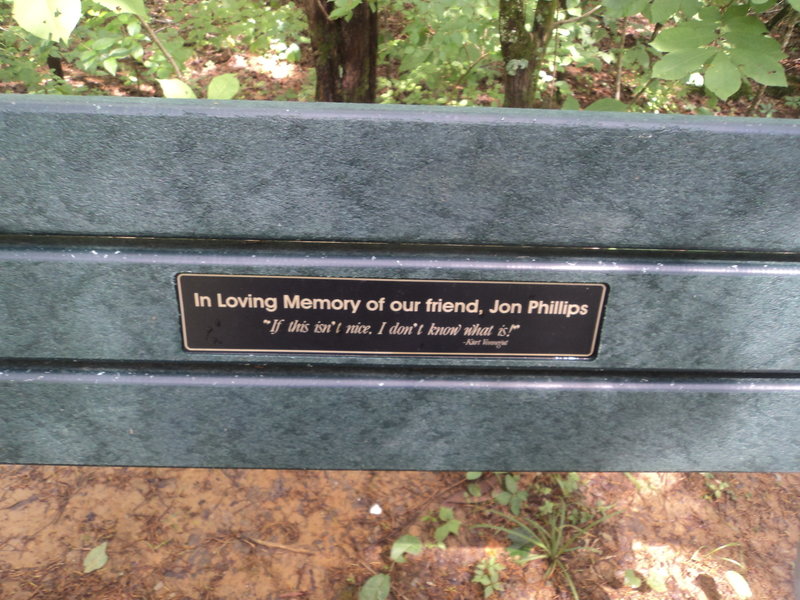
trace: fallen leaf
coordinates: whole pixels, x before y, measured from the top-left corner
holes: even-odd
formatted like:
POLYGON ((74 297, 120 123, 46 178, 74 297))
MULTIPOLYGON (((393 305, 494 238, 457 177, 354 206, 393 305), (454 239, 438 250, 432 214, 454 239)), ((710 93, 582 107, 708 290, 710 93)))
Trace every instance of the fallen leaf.
POLYGON ((108 556, 106 551, 108 542, 104 542, 90 550, 84 559, 83 563, 84 569, 84 574, 90 573, 104 567, 108 560, 108 556))

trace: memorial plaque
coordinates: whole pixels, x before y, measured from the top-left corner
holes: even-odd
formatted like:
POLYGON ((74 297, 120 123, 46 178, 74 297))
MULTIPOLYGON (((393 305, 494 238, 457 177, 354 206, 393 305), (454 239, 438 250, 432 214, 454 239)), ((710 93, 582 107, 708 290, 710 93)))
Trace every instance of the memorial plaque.
POLYGON ((600 283, 567 283, 471 281, 183 274, 177 276, 184 348, 189 351, 216 352, 279 352, 399 355, 448 355, 514 357, 555 357, 592 358, 596 353, 607 285, 600 283))

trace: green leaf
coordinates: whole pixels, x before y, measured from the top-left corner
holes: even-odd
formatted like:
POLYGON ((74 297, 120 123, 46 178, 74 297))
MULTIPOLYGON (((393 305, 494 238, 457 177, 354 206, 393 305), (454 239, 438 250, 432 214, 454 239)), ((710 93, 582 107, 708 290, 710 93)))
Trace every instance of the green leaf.
POLYGON ((338 7, 330 12, 329 17, 332 20, 344 17, 348 17, 352 16, 352 10, 348 10, 347 8, 343 7, 338 7))
POLYGON ((477 472, 473 471, 471 472, 467 472, 466 475, 466 479, 469 481, 474 481, 478 479, 482 476, 482 472, 477 472))
POLYGON ((118 42, 119 40, 118 38, 108 37, 100 38, 91 42, 91 47, 98 52, 106 50, 118 42))
POLYGON ((23 29, 40 38, 66 42, 80 19, 81 13, 81 0, 13 0, 12 16, 23 29))
POLYGON ((544 515, 548 515, 552 513, 555 508, 555 504, 550 500, 545 500, 539 509, 540 514, 544 515))
POLYGON ((458 534, 460 528, 461 522, 455 519, 451 519, 436 529, 434 533, 434 537, 435 541, 441 543, 451 534, 458 534))
POLYGON ((618 100, 611 98, 601 98, 590 105, 584 110, 591 111, 620 112, 626 112, 628 108, 626 104, 618 100))
POLYGON ((752 5, 752 10, 753 8, 754 13, 763 13, 773 8, 777 5, 780 0, 766 0, 764 3, 756 5, 752 5))
POLYGON ((670 52, 666 55, 653 66, 653 77, 669 80, 683 79, 692 73, 701 70, 704 64, 716 54, 717 50, 713 48, 698 48, 694 49, 670 52))
POLYGON ((719 8, 715 6, 701 6, 701 8, 697 11, 697 15, 700 19, 703 22, 715 24, 719 21, 721 13, 719 8))
POLYGON ((90 550, 84 559, 83 563, 84 569, 84 574, 90 573, 104 567, 108 560, 108 556, 106 551, 108 542, 104 542, 90 550))
POLYGON ((567 97, 562 105, 562 110, 580 110, 580 105, 578 101, 574 96, 571 95, 567 97))
POLYGON ((605 8, 606 16, 613 19, 636 15, 646 9, 649 0, 603 0, 602 4, 605 8))
POLYGON ((655 23, 664 23, 681 9, 682 4, 682 0, 653 0, 651 7, 651 11, 652 21, 655 23))
POLYGON ((362 3, 362 0, 334 0, 335 8, 330 13, 328 18, 332 20, 340 18, 344 18, 344 20, 349 22, 352 17, 354 9, 362 3))
POLYGON ((636 573, 636 572, 630 569, 626 569, 624 576, 624 582, 625 586, 636 589, 640 587, 643 583, 640 577, 636 573))
POLYGON ((496 501, 502 505, 507 505, 509 502, 512 496, 508 491, 502 491, 497 493, 493 496, 496 501))
POLYGON ((157 80, 161 87, 165 98, 174 98, 185 99, 196 98, 196 96, 192 89, 184 82, 178 79, 159 79, 157 80))
POLYGON ((144 49, 142 45, 137 44, 132 47, 130 54, 133 59, 141 61, 144 54, 144 49))
POLYGON ((217 100, 225 100, 232 99, 238 93, 240 86, 238 79, 233 73, 227 73, 214 77, 211 81, 208 88, 207 98, 217 100))
POLYGON ((517 492, 518 488, 518 478, 511 475, 506 475, 504 480, 504 484, 506 489, 513 494, 513 493, 517 492))
POLYGON ((467 485, 467 490, 468 494, 473 497, 477 497, 481 495, 481 488, 478 484, 472 483, 467 485))
POLYGON ((789 0, 789 3, 795 10, 800 11, 800 0, 789 0))
POLYGON ((736 65, 738 65, 744 75, 764 85, 773 86, 786 86, 788 85, 783 65, 776 58, 765 55, 756 51, 733 48, 730 53, 730 59, 736 65))
POLYGON ((713 42, 717 36, 714 23, 699 21, 684 21, 676 26, 663 30, 650 45, 659 51, 666 52, 694 49, 713 42))
POLYGON ((105 70, 109 72, 112 76, 116 74, 118 63, 116 58, 111 57, 103 60, 103 66, 105 70))
POLYGON ((580 476, 575 472, 569 472, 566 477, 558 477, 557 480, 559 486, 564 496, 568 496, 577 491, 581 484, 580 476))
POLYGON ((739 70, 729 57, 720 51, 714 58, 705 71, 704 78, 705 87, 715 94, 719 98, 724 101, 740 89, 741 83, 741 75, 739 70))
POLYGON ((402 563, 406 562, 403 555, 407 553, 415 555, 422 551, 422 544, 419 537, 411 535, 403 535, 395 541, 391 548, 390 555, 391 560, 398 563, 402 563))
POLYGON ((702 3, 698 0, 682 0, 681 6, 681 10, 686 17, 690 17, 696 14, 702 7, 702 3))
POLYGON ((453 519, 454 517, 453 509, 449 507, 443 507, 440 507, 439 514, 439 519, 442 521, 447 521, 453 519))
POLYGON ((725 34, 725 38, 735 47, 739 49, 762 53, 780 60, 785 57, 778 42, 771 37, 758 34, 744 33, 737 31, 731 31, 725 34))
POLYGON ((375 574, 366 581, 359 591, 358 600, 386 600, 389 594, 391 586, 391 580, 389 575, 385 574, 375 574))
POLYGON ((726 24, 732 20, 733 20, 748 16, 749 11, 749 7, 746 5, 734 5, 728 7, 724 12, 721 19, 722 23, 726 24))
POLYGON ((130 13, 146 19, 148 16, 143 0, 94 0, 98 3, 108 9, 117 13, 130 13))
POLYGON ((511 499, 510 504, 509 502, 509 507, 512 513, 516 516, 520 514, 522 503, 525 499, 519 495, 514 495, 511 499))
POLYGON ((769 36, 733 30, 725 34, 727 41, 733 46, 730 51, 730 56, 733 63, 739 66, 745 75, 764 85, 777 86, 787 86, 784 68, 779 61, 785 57, 778 42, 769 36))
POLYGON ((734 34, 762 36, 767 30, 763 22, 759 19, 753 16, 741 16, 737 17, 729 18, 724 19, 724 24, 727 32, 733 32, 734 34))

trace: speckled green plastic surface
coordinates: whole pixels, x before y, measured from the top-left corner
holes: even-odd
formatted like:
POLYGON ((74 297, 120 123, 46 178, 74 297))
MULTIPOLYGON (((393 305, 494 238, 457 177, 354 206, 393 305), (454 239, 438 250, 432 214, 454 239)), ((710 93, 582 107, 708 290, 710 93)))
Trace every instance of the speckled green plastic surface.
POLYGON ((539 111, 11 96, 0 99, 0 462, 310 468, 556 470, 796 470, 800 464, 800 279, 800 124, 790 121, 539 111), (592 361, 519 358, 401 357, 191 353, 182 349, 175 278, 181 272, 299 276, 605 283, 610 287, 597 356, 592 361))

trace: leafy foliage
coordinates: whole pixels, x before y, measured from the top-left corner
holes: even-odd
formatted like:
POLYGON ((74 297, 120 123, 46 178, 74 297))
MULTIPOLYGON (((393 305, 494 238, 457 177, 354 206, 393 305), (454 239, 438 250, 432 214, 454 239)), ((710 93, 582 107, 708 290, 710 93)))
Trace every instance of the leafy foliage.
MULTIPOLYGON (((538 63, 532 57, 504 65, 500 50, 500 24, 496 0, 473 0, 457 3, 441 0, 388 0, 380 5, 384 27, 379 44, 379 101, 423 104, 500 105, 504 72, 537 64, 536 106, 599 110, 667 111, 697 109, 696 91, 704 90, 708 105, 742 96, 756 97, 753 106, 759 105, 764 87, 784 88, 790 84, 783 65, 785 46, 797 24, 798 0, 564 0, 559 6, 538 63), (581 91, 596 84, 596 74, 613 72, 616 81, 597 103, 584 102, 581 91)), ((68 84, 44 66, 48 59, 62 60, 90 76, 116 78, 128 86, 154 85, 160 80, 181 80, 198 95, 198 82, 185 79, 185 65, 199 49, 273 56, 288 62, 299 61, 310 46, 303 12, 291 0, 196 0, 188 10, 185 0, 152 2, 150 15, 143 0, 31 0, 0 0, 0 82, 17 82, 31 92, 92 93, 90 89, 68 84)), ((229 76, 210 85, 206 96, 217 99, 236 97, 240 90, 229 76)), ((355 7, 368 0, 336 0, 329 18, 349 20, 355 7)), ((531 25, 535 1, 525 3, 531 25)))
POLYGON ((392 0, 387 9, 400 17, 405 24, 400 35, 384 40, 379 49, 379 56, 396 70, 397 75, 392 78, 382 78, 379 82, 385 91, 380 95, 381 102, 401 102, 417 104, 442 104, 461 105, 481 103, 498 104, 501 96, 497 80, 497 66, 501 64, 499 38, 496 26, 497 4, 495 0, 473 0, 469 2, 455 3, 445 0, 407 2, 392 0))
POLYGON ((508 506, 513 515, 519 515, 522 507, 527 500, 528 495, 527 491, 519 487, 520 476, 511 474, 506 474, 503 479, 504 489, 498 492, 494 495, 494 499, 500 504, 504 506, 508 506))
POLYGON ((497 562, 496 557, 490 556, 482 560, 476 564, 474 576, 472 581, 481 584, 484 588, 484 598, 490 597, 494 592, 503 590, 504 586, 500 579, 500 572, 505 569, 505 566, 497 562))
POLYGON ((487 512, 517 526, 512 529, 508 527, 491 524, 481 524, 476 527, 487 528, 507 534, 511 545, 511 553, 521 562, 540 559, 547 559, 548 567, 545 573, 546 579, 559 572, 568 586, 575 600, 579 597, 565 560, 567 555, 578 550, 586 550, 591 549, 580 540, 598 525, 612 516, 611 513, 576 524, 570 522, 567 502, 559 498, 556 510, 540 518, 518 517, 502 512, 491 510, 487 512))
POLYGON ((653 67, 653 76, 670 80, 686 79, 694 72, 703 74, 706 89, 721 99, 726 99, 738 91, 744 78, 750 78, 765 85, 786 86, 787 82, 780 62, 785 56, 776 40, 768 36, 766 26, 743 5, 731 5, 724 11, 713 6, 704 7, 673 26, 662 31, 650 45, 657 50, 665 53, 662 59, 653 67))
POLYGON ((448 507, 441 507, 438 514, 438 518, 441 523, 436 529, 434 533, 434 538, 437 543, 441 544, 450 535, 457 535, 460 529, 461 521, 455 518, 452 508, 448 507))

